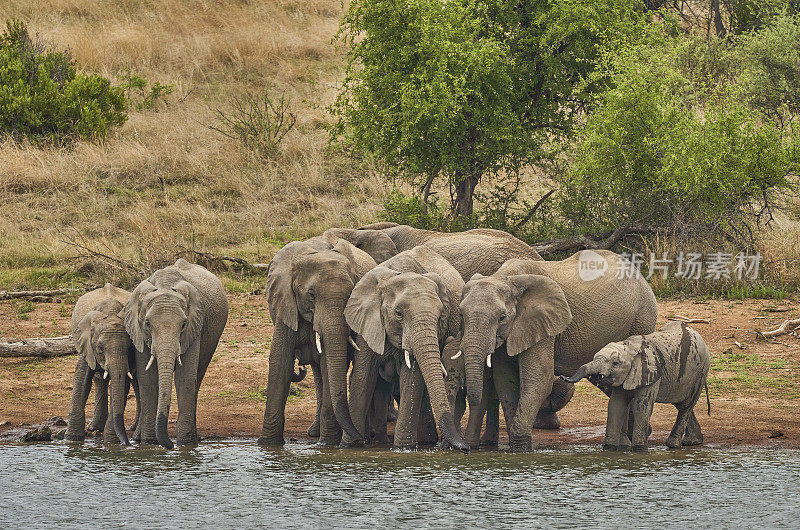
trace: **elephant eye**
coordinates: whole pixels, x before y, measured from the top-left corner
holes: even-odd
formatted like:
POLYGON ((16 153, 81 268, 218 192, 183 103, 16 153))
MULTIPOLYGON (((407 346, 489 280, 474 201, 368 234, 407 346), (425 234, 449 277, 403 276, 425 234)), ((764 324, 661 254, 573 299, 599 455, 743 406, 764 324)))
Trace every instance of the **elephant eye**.
POLYGON ((617 366, 621 363, 618 361, 613 361, 612 364, 613 366, 617 366))
POLYGON ((396 316, 399 318, 402 318, 402 312, 401 310, 396 308, 394 311, 396 316))
POLYGON ((499 318, 499 322, 505 322, 507 318, 507 314, 506 313, 502 313, 499 318))

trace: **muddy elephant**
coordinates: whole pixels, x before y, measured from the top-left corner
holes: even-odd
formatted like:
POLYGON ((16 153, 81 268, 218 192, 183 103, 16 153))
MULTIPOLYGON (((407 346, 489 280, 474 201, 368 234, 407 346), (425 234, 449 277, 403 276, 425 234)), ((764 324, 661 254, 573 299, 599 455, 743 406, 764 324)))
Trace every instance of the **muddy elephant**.
POLYGON ((95 386, 95 410, 90 430, 103 430, 105 442, 118 441, 124 445, 130 445, 124 423, 124 413, 130 386, 134 380, 132 373, 134 358, 134 352, 131 340, 125 328, 122 309, 131 296, 129 292, 107 284, 105 286, 82 295, 76 303, 72 316, 72 338, 79 356, 75 371, 67 431, 65 435, 66 440, 79 441, 85 439, 85 406, 94 380, 95 386))
MULTIPOLYGON (((506 261, 513 258, 538 260, 542 259, 537 252, 524 242, 503 231, 488 229, 475 229, 463 232, 447 233, 418 229, 405 225, 397 225, 386 228, 376 229, 369 228, 355 229, 333 228, 325 232, 350 241, 353 245, 372 255, 376 262, 380 263, 401 252, 423 245, 433 250, 450 262, 466 281, 476 273, 491 275, 506 261)), ((370 226, 384 227, 384 223, 370 226)))
POLYGON ((267 277, 267 290, 270 314, 274 325, 274 332, 270 349, 266 405, 259 445, 282 445, 284 441, 285 408, 295 356, 295 349, 313 347, 320 356, 318 373, 314 373, 318 396, 322 397, 320 404, 319 437, 321 444, 339 444, 342 438, 342 430, 356 443, 363 443, 364 437, 352 422, 347 397, 347 371, 352 350, 350 329, 344 317, 345 306, 355 285, 376 263, 371 257, 348 242, 331 236, 320 236, 304 241, 291 242, 278 251, 271 261, 267 277))
MULTIPOLYGON (((368 272, 355 286, 345 309, 346 322, 377 355, 394 354, 400 367, 400 403, 394 441, 396 447, 416 446, 427 406, 425 396, 426 388, 443 444, 463 450, 469 450, 455 425, 452 411, 445 388, 440 351, 448 336, 455 336, 461 327, 458 307, 463 281, 459 274, 445 259, 427 247, 419 247, 399 254, 368 272)), ((365 386, 359 393, 370 392, 365 386)), ((356 372, 351 378, 360 376, 356 372)))
POLYGON ((710 412, 706 380, 711 360, 706 344, 699 334, 685 323, 671 322, 659 330, 648 335, 633 336, 621 342, 610 343, 599 351, 591 361, 581 366, 567 381, 574 383, 585 377, 600 388, 610 393, 604 449, 611 450, 631 448, 635 450, 647 450, 647 439, 650 433, 650 419, 654 403, 673 403, 679 412, 666 444, 670 448, 702 444, 703 436, 693 409, 705 387, 708 407, 710 412))
POLYGON ((196 412, 198 391, 228 319, 228 304, 224 288, 219 278, 203 267, 178 258, 175 264, 158 270, 136 287, 124 309, 125 325, 136 350, 136 363, 142 408, 136 437, 145 443, 157 443, 170 450, 174 445, 167 432, 167 427, 173 383, 177 394, 178 414, 176 426, 177 442, 181 445, 193 445, 199 442, 196 424, 196 412))
MULTIPOLYGON (((462 350, 465 357, 470 414, 466 436, 469 443, 476 446, 482 420, 480 413, 485 366, 507 363, 512 357, 518 365, 519 388, 515 389, 495 382, 501 402, 505 400, 512 404, 509 438, 512 450, 531 450, 531 430, 547 397, 556 391, 553 374, 571 375, 605 345, 632 335, 652 333, 656 322, 657 306, 655 296, 644 278, 635 270, 629 275, 618 255, 607 251, 584 251, 562 261, 509 260, 492 276, 475 275, 465 284, 461 306, 463 325, 462 350), (503 344, 507 355, 494 355, 503 344)), ((555 416, 556 407, 543 413, 555 416)))

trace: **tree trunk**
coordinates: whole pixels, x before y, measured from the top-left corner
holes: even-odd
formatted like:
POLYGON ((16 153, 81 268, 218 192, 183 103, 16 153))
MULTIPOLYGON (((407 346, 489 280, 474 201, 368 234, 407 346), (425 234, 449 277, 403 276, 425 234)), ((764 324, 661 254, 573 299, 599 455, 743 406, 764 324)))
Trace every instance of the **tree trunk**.
POLYGON ((711 0, 711 6, 715 28, 716 34, 719 37, 724 37, 726 33, 726 30, 723 24, 720 9, 719 0, 711 0))
POLYGON ((473 213, 473 206, 474 190, 480 178, 480 174, 476 173, 460 174, 455 175, 456 182, 455 193, 455 197, 453 205, 453 210, 457 217, 464 218, 470 217, 473 213))
POLYGON ((42 357, 46 358, 78 354, 70 335, 56 337, 46 338, 10 339, 5 342, 0 342, 0 357, 42 357))

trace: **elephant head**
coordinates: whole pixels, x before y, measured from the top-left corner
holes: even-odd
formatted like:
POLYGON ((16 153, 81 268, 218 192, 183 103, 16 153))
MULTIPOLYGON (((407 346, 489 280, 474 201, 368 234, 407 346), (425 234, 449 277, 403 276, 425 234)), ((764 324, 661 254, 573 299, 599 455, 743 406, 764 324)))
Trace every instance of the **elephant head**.
POLYGON ((104 378, 110 381, 110 388, 111 411, 115 433, 122 445, 130 445, 124 425, 124 414, 128 388, 128 378, 132 379, 128 357, 133 353, 131 340, 125 328, 123 317, 123 304, 114 299, 106 299, 85 315, 75 326, 73 338, 78 353, 86 361, 91 373, 95 372, 102 373, 104 378))
POLYGON ((640 387, 653 384, 660 378, 662 369, 658 359, 658 353, 654 345, 644 340, 641 336, 621 342, 612 342, 596 353, 592 361, 583 365, 569 378, 561 376, 563 380, 574 384, 585 377, 592 383, 602 389, 621 386, 626 390, 633 390, 640 387))
POLYGON ((273 322, 280 322, 297 332, 300 318, 312 324, 315 335, 315 343, 320 355, 324 348, 331 399, 335 416, 342 429, 354 440, 364 440, 353 423, 348 406, 346 386, 348 363, 347 349, 350 331, 344 316, 346 304, 356 283, 375 263, 369 256, 355 248, 347 241, 326 236, 303 242, 292 242, 283 247, 272 259, 267 279, 267 288, 270 312, 273 322))
POLYGON ((561 287, 549 277, 535 274, 523 274, 504 277, 486 277, 476 273, 465 285, 460 307, 463 323, 463 333, 461 346, 464 357, 467 382, 467 396, 470 409, 470 432, 474 431, 479 420, 477 412, 480 408, 484 378, 484 364, 491 368, 491 354, 505 342, 508 355, 513 357, 530 348, 543 339, 555 336, 564 331, 571 321, 572 315, 561 287))
POLYGON ((445 387, 440 352, 440 343, 458 331, 457 311, 452 310, 457 300, 450 299, 458 293, 449 293, 441 277, 437 273, 399 272, 384 266, 378 266, 365 275, 353 290, 345 311, 345 316, 350 327, 363 338, 371 349, 382 356, 386 350, 385 342, 403 351, 406 365, 410 368, 413 358, 417 361, 430 396, 431 403, 442 437, 455 447, 464 450, 469 450, 455 426, 445 387))
POLYGON ((156 273, 148 280, 144 280, 136 287, 124 309, 125 326, 137 351, 150 353, 147 369, 156 361, 158 369, 158 403, 156 423, 156 436, 160 445, 170 449, 174 446, 166 431, 172 391, 174 372, 177 364, 182 364, 181 358, 200 338, 204 322, 205 311, 197 289, 176 272, 165 269, 156 273))
POLYGON ((381 263, 398 254, 398 250, 394 242, 383 232, 376 229, 355 229, 333 228, 326 231, 323 236, 334 236, 348 241, 354 246, 362 250, 368 254, 374 259, 376 263, 381 263))

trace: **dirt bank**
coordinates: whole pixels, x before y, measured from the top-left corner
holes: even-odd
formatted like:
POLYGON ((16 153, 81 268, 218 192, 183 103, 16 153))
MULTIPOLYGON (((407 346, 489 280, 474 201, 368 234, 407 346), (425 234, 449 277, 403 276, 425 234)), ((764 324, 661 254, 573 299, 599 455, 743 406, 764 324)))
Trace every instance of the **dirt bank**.
MULTIPOLYGON (((776 327, 783 319, 800 317, 797 300, 773 301, 760 300, 728 301, 712 300, 703 302, 667 300, 660 302, 659 326, 673 315, 710 318, 710 324, 694 324, 709 344, 713 358, 709 383, 712 405, 711 417, 706 414, 704 398, 697 404, 697 413, 709 446, 731 446, 800 447, 800 338, 784 336, 773 342, 758 341, 751 330, 776 327)), ((198 426, 203 437, 258 436, 264 410, 263 391, 266 385, 267 358, 272 332, 268 317, 266 297, 259 295, 232 295, 230 318, 218 350, 209 368, 199 395, 198 426)), ((0 432, 19 425, 39 423, 55 415, 67 416, 76 357, 45 360, 0 358, 0 432)), ((602 443, 607 398, 587 382, 578 384, 576 396, 561 414, 563 428, 556 432, 536 432, 535 442, 542 446, 582 443, 602 443)), ((31 304, 4 300, 0 305, 0 337, 55 336, 69 333, 70 304, 50 303, 31 304)), ((306 380, 296 385, 299 395, 291 396, 286 411, 286 437, 302 439, 316 409, 311 373, 306 380)), ((651 444, 663 444, 675 417, 675 409, 670 405, 655 405, 651 444)), ((135 407, 129 405, 127 415, 130 422, 135 407)), ((93 404, 87 405, 87 419, 91 417, 93 404)), ((170 408, 174 419, 178 407, 170 408)))

